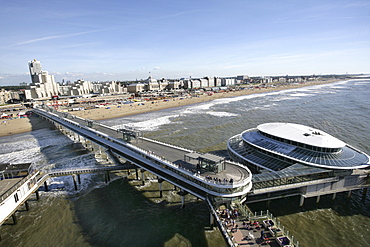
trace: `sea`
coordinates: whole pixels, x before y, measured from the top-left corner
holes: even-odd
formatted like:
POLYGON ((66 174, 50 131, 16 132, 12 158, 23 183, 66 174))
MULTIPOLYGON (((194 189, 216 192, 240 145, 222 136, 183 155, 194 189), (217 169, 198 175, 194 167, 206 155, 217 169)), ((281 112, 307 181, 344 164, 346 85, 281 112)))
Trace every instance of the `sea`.
MULTIPOLYGON (((13 225, 11 219, 0 227, 0 246, 136 246, 144 247, 171 246, 206 246, 213 247, 226 246, 218 229, 210 227, 210 215, 204 202, 188 195, 185 207, 181 209, 181 200, 172 185, 165 185, 163 198, 158 197, 158 185, 155 177, 148 174, 144 185, 134 179, 129 178, 126 173, 112 174, 110 183, 105 182, 104 174, 93 174, 81 175, 81 183, 75 191, 71 176, 53 178, 48 181, 50 191, 45 192, 41 186, 39 202, 32 196, 29 203, 31 209, 27 211, 22 206, 17 213, 18 224, 13 225)), ((229 138, 245 130, 267 122, 290 122, 314 127, 328 133, 365 152, 370 154, 370 134, 369 130, 370 110, 370 79, 345 80, 329 84, 310 86, 301 88, 262 93, 255 89, 255 94, 221 99, 175 108, 156 111, 148 113, 101 121, 101 123, 118 128, 130 127, 140 131, 146 137, 201 152, 209 152, 227 157, 226 143, 229 138)), ((349 198, 347 193, 339 193, 333 201, 332 195, 322 196, 318 204, 315 197, 306 199, 303 207, 299 207, 299 197, 290 197, 273 201, 268 205, 264 203, 247 204, 253 211, 260 212, 268 209, 299 242, 299 246, 348 246, 355 247, 370 246, 370 189, 364 198, 362 190, 355 190, 349 198)), ((16 163, 31 162, 40 169, 59 169, 63 168, 91 166, 104 162, 104 159, 97 157, 56 130, 46 128, 26 133, 0 138, 0 163, 16 163)))

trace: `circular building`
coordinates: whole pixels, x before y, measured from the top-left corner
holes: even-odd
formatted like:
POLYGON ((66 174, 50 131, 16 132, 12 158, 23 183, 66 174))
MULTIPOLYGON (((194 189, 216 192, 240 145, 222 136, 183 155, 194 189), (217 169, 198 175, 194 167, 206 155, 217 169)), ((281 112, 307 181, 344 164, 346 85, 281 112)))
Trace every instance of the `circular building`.
POLYGON ((231 158, 246 165, 255 172, 260 172, 264 170, 271 171, 280 171, 295 165, 305 166, 335 170, 350 170, 369 167, 369 156, 363 152, 320 130, 310 127, 298 124, 288 123, 267 123, 259 125, 255 128, 247 130, 229 139, 227 144, 229 153, 231 158))

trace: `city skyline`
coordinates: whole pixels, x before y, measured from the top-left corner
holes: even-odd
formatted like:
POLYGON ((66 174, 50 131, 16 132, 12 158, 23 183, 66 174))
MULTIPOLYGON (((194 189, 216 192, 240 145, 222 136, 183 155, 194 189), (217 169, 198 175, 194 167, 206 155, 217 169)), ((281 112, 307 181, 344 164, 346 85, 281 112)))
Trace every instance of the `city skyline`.
POLYGON ((255 76, 366 73, 370 73, 370 1, 278 1, 260 1, 256 2, 242 1, 131 1, 52 1, 44 2, 38 0, 30 2, 4 2, 0 11, 0 25, 2 32, 0 48, 0 85, 13 85, 31 81, 27 66, 28 61, 35 59, 43 62, 43 69, 54 75, 57 81, 82 79, 91 81, 144 79, 151 75, 156 78, 170 78, 216 76, 234 76, 244 74, 255 76))

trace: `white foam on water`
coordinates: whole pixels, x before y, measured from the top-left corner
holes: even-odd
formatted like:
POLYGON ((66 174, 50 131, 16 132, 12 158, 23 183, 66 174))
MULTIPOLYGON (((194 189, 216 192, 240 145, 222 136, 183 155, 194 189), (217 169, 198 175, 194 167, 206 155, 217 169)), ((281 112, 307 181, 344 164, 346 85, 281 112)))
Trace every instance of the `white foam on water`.
POLYGON ((121 125, 117 125, 113 127, 118 128, 127 127, 132 128, 138 130, 146 131, 150 131, 157 130, 160 126, 171 123, 171 118, 177 117, 179 116, 177 113, 176 115, 162 116, 164 117, 155 118, 138 122, 132 123, 128 123, 121 125))
POLYGON ((290 96, 295 97, 301 97, 314 96, 313 94, 304 93, 300 93, 298 92, 296 93, 290 94, 290 96))
POLYGON ((185 114, 195 114, 209 110, 211 107, 215 105, 216 104, 212 101, 205 103, 203 103, 196 105, 189 106, 184 110, 180 113, 185 114))
POLYGON ((35 147, 35 148, 28 149, 1 154, 0 157, 0 163, 26 163, 39 162, 43 160, 44 156, 40 153, 40 149, 39 147, 35 147))
POLYGON ((222 117, 231 117, 238 116, 238 114, 231 113, 227 112, 220 112, 214 111, 210 111, 206 113, 213 116, 222 117))
POLYGON ((283 97, 278 97, 274 99, 271 99, 271 101, 276 102, 284 101, 289 100, 293 100, 297 99, 297 97, 287 96, 281 96, 283 97))

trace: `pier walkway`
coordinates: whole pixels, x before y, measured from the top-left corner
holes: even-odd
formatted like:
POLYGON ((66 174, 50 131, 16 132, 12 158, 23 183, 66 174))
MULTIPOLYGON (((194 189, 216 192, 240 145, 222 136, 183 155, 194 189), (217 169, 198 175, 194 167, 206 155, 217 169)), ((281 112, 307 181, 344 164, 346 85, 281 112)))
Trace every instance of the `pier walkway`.
POLYGON ((67 133, 70 137, 79 139, 83 138, 92 142, 107 150, 117 156, 133 164, 142 169, 149 171, 165 181, 167 181, 199 198, 204 199, 210 196, 214 197, 229 198, 241 196, 245 195, 252 188, 251 179, 252 177, 249 169, 240 164, 230 161, 225 161, 224 158, 210 154, 201 154, 193 151, 140 137, 130 142, 123 140, 127 137, 123 131, 99 124, 61 112, 50 112, 40 109, 33 109, 34 113, 53 122, 56 127, 66 129, 67 133), (212 169, 203 169, 203 166, 208 168, 212 166, 212 169), (217 168, 216 172, 213 168, 217 168))

